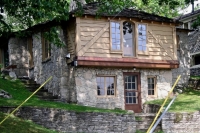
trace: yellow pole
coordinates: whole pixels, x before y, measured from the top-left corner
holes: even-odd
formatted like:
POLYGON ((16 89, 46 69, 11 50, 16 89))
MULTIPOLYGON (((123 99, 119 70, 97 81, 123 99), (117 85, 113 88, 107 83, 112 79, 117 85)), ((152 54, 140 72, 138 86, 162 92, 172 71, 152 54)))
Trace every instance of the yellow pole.
POLYGON ((9 117, 14 113, 25 103, 36 93, 48 82, 52 79, 52 76, 47 80, 34 92, 24 101, 14 110, 3 119, 0 123, 0 125, 9 117))
POLYGON ((154 119, 154 120, 147 131, 147 133, 149 133, 152 127, 156 121, 162 110, 169 97, 172 92, 174 88, 178 82, 181 76, 182 75, 179 75, 176 81, 171 89, 168 94, 168 95, 160 108, 155 118, 154 119))

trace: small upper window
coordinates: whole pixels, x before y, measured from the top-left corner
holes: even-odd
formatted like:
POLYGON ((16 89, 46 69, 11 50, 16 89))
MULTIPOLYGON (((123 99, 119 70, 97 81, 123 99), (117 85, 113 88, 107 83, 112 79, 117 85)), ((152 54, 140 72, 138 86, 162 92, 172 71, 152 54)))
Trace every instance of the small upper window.
POLYGON ((120 51, 121 49, 121 42, 120 27, 120 23, 116 22, 111 22, 111 36, 112 36, 111 40, 112 38, 111 43, 112 41, 111 46, 111 50, 116 51, 120 51))
POLYGON ((44 36, 42 36, 42 46, 43 54, 42 52, 43 60, 44 61, 49 58, 50 58, 51 54, 51 46, 49 41, 44 38, 44 36))
POLYGON ((104 96, 108 95, 106 96, 111 96, 115 95, 115 78, 114 76, 112 77, 97 77, 97 95, 100 96, 104 96))
POLYGON ((138 50, 141 51, 145 51, 143 52, 147 51, 147 34, 145 33, 147 33, 146 29, 147 31, 146 26, 147 25, 142 24, 138 24, 138 50))
POLYGON ((33 46, 32 37, 28 37, 27 43, 28 43, 29 59, 29 67, 33 67, 34 66, 33 57, 33 46))

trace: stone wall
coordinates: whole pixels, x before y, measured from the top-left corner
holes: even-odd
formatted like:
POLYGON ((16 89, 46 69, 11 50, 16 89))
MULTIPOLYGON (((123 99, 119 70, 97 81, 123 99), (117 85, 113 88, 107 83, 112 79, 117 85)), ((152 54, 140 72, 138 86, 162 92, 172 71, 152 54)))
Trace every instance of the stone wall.
MULTIPOLYGON (((33 40, 33 57, 34 67, 31 71, 30 69, 30 78, 34 79, 37 83, 41 84, 47 80, 50 76, 53 76, 53 79, 45 85, 45 89, 46 88, 55 95, 58 95, 62 98, 60 99, 66 100, 68 93, 68 89, 67 89, 69 85, 68 82, 68 67, 66 61, 65 56, 67 53, 67 47, 65 46, 61 48, 58 47, 52 44, 51 45, 51 56, 48 60, 44 61, 42 59, 42 54, 41 33, 37 33, 32 36, 33 40)), ((65 40, 63 31, 61 31, 60 38, 64 41, 62 42, 66 42, 65 40)))
MULTIPOLYGON (((59 109, 39 108, 25 107, 21 107, 18 112, 17 110, 16 116, 17 116, 24 119, 32 120, 33 122, 43 126, 50 129, 54 129, 60 132, 65 132, 72 133, 77 132, 94 133, 112 133, 116 132, 125 133, 135 133, 136 131, 136 127, 135 116, 132 114, 124 114, 102 113, 77 113, 72 111, 68 111, 59 109)), ((7 112, 5 113, 11 112, 12 108, 1 107, 0 110, 2 112, 7 112)))
POLYGON ((170 91, 172 80, 172 75, 171 70, 164 70, 144 69, 139 69, 135 71, 130 69, 130 70, 121 69, 113 68, 90 68, 78 67, 75 73, 75 77, 76 87, 75 89, 77 93, 77 100, 78 104, 103 108, 111 108, 109 109, 119 108, 124 109, 124 85, 123 72, 140 72, 141 76, 141 91, 142 103, 147 102, 145 101, 156 99, 160 99, 166 97, 168 94, 169 89, 170 91), (98 97, 97 94, 97 89, 96 76, 99 75, 111 75, 116 76, 117 80, 116 91, 116 96, 112 97, 98 97), (157 81, 156 87, 157 89, 157 97, 148 97, 148 91, 147 86, 148 88, 147 81, 147 77, 149 76, 155 76, 157 81))
MULTIPOLYGON (((191 54, 200 52, 200 30, 199 32, 200 28, 198 26, 198 30, 196 30, 192 32, 190 32, 189 37, 189 45, 190 49, 189 49, 191 54)), ((200 74, 200 67, 199 63, 198 65, 193 65, 193 63, 190 63, 194 66, 191 66, 190 71, 190 75, 193 76, 199 76, 200 74)), ((191 62, 193 62, 193 61, 191 57, 191 62)))
MULTIPOLYGON (((70 76, 70 71, 68 68, 65 57, 67 53, 67 47, 65 35, 64 31, 60 29, 60 34, 59 36, 62 41, 66 44, 64 47, 58 47, 53 44, 51 44, 51 56, 48 60, 44 61, 42 59, 42 46, 41 33, 36 33, 32 35, 33 45, 33 60, 34 66, 33 68, 29 68, 29 57, 30 53, 27 49, 27 39, 25 38, 18 38, 16 37, 10 38, 9 43, 9 52, 10 56, 9 59, 10 65, 17 65, 17 69, 15 71, 18 77, 19 76, 27 76, 31 79, 35 80, 38 84, 42 84, 43 83, 51 76, 53 77, 51 81, 46 84, 45 87, 47 89, 55 95, 56 95, 60 96, 61 100, 66 101, 71 101, 75 102, 77 100, 71 100, 72 96, 69 88, 72 88, 72 83, 74 83, 74 79, 73 72, 70 76)), ((72 98, 75 99, 77 98, 72 98)))
POLYGON ((199 112, 191 113, 167 113, 162 120, 162 130, 166 133, 199 133, 200 129, 200 112, 198 111, 199 112))
POLYGON ((194 68, 190 69, 190 75, 193 76, 200 76, 200 67, 196 67, 198 68, 194 68))
POLYGON ((28 66, 29 68, 28 59, 27 43, 27 39, 25 38, 21 38, 14 37, 10 38, 8 43, 9 57, 9 65, 17 65, 17 68, 15 70, 16 75, 19 76, 28 76, 28 66))
POLYGON ((177 31, 177 33, 175 33, 179 36, 179 40, 178 45, 180 46, 178 50, 177 51, 177 55, 179 63, 179 68, 175 69, 172 70, 173 83, 174 83, 179 75, 181 75, 181 79, 179 80, 178 84, 187 84, 189 79, 190 73, 190 55, 188 41, 189 37, 188 39, 188 32, 181 31, 177 31))

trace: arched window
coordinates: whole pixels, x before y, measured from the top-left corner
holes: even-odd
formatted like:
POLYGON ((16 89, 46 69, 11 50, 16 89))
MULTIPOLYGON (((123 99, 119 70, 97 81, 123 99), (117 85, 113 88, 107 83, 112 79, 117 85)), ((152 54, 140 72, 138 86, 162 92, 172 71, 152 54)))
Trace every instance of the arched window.
POLYGON ((134 30, 135 32, 135 25, 133 23, 126 21, 124 22, 123 23, 123 55, 126 56, 135 56, 135 43, 134 38, 135 34, 134 30))

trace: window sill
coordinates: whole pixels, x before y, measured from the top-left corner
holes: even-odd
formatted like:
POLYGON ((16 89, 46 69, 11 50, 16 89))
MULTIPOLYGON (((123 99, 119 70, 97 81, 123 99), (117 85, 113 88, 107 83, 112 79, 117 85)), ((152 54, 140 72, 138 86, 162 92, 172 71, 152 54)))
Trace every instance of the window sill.
POLYGON ((115 95, 109 96, 101 96, 97 95, 97 98, 116 98, 116 96, 115 95))
POLYGON ((118 54, 122 54, 122 51, 121 50, 119 51, 110 50, 110 53, 118 54))
POLYGON ((135 56, 122 56, 122 58, 132 58, 137 59, 137 57, 135 56))
POLYGON ((45 59, 42 61, 42 63, 46 63, 52 60, 51 59, 50 57, 45 59))
POLYGON ((157 98, 157 96, 155 95, 148 95, 148 98, 157 98))
POLYGON ((138 51, 137 54, 140 55, 149 55, 149 51, 138 51))

